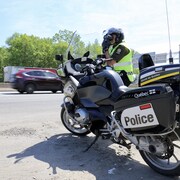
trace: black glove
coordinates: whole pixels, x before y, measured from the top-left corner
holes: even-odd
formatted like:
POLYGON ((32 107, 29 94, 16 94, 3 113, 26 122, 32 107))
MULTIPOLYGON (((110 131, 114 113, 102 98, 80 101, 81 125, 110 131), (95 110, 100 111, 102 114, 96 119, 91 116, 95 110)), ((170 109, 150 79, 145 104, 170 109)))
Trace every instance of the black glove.
POLYGON ((110 45, 111 45, 111 42, 110 41, 112 40, 112 36, 110 35, 106 35, 105 34, 104 39, 102 43, 102 49, 104 54, 107 50, 108 50, 110 45))

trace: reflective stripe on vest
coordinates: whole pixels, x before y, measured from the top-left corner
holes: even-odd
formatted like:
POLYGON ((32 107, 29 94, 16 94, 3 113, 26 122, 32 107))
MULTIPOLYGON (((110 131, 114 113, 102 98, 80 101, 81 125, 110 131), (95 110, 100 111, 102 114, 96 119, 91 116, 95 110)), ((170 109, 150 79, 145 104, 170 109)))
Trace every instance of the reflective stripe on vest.
POLYGON ((133 64, 130 62, 117 62, 119 63, 115 63, 114 66, 114 67, 119 66, 127 66, 133 64))
MULTIPOLYGON (((127 55, 122 58, 121 60, 114 64, 114 69, 115 71, 120 72, 121 70, 125 70, 127 73, 128 77, 131 82, 134 81, 133 70, 132 55, 132 51, 128 48, 130 51, 127 55)), ((110 46, 109 51, 110 56, 112 56, 112 55, 119 46, 120 45, 122 45, 126 47, 127 48, 125 44, 123 43, 119 43, 114 49, 113 46, 110 46)))

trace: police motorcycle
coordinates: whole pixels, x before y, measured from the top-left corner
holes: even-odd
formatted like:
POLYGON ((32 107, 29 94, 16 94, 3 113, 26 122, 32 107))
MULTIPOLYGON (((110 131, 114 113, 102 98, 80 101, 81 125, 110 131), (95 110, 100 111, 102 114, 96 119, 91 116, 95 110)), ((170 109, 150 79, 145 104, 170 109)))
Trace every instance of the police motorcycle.
MULTIPOLYGON (((147 54, 143 56, 139 59, 139 66, 140 70, 138 87, 130 88, 125 86, 119 74, 112 70, 106 69, 102 66, 106 59, 100 58, 93 60, 88 57, 90 53, 85 53, 84 57, 74 59, 69 52, 68 57, 68 61, 63 64, 63 71, 64 75, 61 77, 64 83, 64 101, 61 110, 61 119, 64 126, 72 133, 79 136, 86 135, 91 132, 96 135, 96 139, 90 146, 96 141, 99 136, 110 139, 114 142, 129 148, 134 144, 145 162, 154 170, 164 175, 176 176, 180 176, 180 130, 179 126, 180 120, 180 64, 173 64, 158 66, 154 66, 152 59, 147 58, 147 54)), ((56 59, 63 62, 63 57, 57 54, 56 59)))

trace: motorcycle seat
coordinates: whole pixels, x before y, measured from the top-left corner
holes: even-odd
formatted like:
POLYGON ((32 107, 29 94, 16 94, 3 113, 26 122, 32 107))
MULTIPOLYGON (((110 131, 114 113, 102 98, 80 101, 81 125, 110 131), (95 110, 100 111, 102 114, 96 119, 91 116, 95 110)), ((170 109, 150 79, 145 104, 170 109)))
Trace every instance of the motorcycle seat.
POLYGON ((112 99, 116 101, 116 100, 120 98, 123 94, 132 89, 133 88, 130 88, 124 85, 120 86, 112 93, 112 99))

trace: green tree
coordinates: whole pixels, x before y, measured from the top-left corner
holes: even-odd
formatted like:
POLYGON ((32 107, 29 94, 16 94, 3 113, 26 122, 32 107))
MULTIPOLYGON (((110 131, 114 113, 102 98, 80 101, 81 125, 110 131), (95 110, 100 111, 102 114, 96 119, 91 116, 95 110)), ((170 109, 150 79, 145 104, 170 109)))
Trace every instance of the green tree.
POLYGON ((58 43, 63 42, 61 41, 65 42, 70 43, 72 39, 72 37, 74 33, 75 32, 71 31, 64 29, 66 30, 59 30, 59 32, 54 35, 52 39, 53 39, 53 42, 58 43))
POLYGON ((8 53, 7 48, 3 47, 0 47, 0 81, 3 81, 3 71, 4 67, 8 65, 8 62, 7 64, 9 54, 8 53))
POLYGON ((80 35, 75 32, 67 30, 60 30, 58 34, 57 32, 53 37, 53 39, 52 37, 54 43, 59 43, 59 44, 67 42, 65 43, 67 43, 67 47, 64 53, 65 58, 67 58, 67 54, 69 50, 74 57, 78 57, 82 56, 85 50, 85 45, 83 41, 81 39, 80 35))
POLYGON ((50 38, 41 38, 34 36, 29 36, 25 34, 20 34, 16 33, 6 41, 9 47, 8 46, 8 51, 10 55, 9 58, 9 65, 14 66, 36 67, 56 67, 57 63, 54 58, 54 49, 53 40, 50 38))
POLYGON ((0 47, 0 69, 1 69, 8 64, 7 61, 8 61, 8 57, 9 53, 8 54, 7 48, 4 47, 0 47))
POLYGON ((8 45, 8 51, 10 55, 9 58, 9 65, 14 66, 34 66, 34 53, 36 49, 35 44, 34 46, 36 37, 32 36, 29 36, 25 34, 20 34, 16 33, 11 36, 13 37, 8 38, 6 42, 8 45))
POLYGON ((34 60, 35 62, 34 66, 39 67, 46 67, 50 68, 57 67, 57 63, 54 58, 54 52, 53 43, 52 39, 48 38, 45 38, 41 39, 43 38, 39 39, 41 38, 37 39, 36 40, 34 45, 36 49, 33 53, 34 60))
POLYGON ((92 45, 90 42, 86 47, 86 51, 90 51, 90 56, 94 59, 98 56, 96 55, 102 54, 102 50, 101 46, 98 41, 97 38, 92 45))
POLYGON ((56 68, 58 67, 58 63, 55 59, 55 55, 58 54, 62 54, 64 55, 64 59, 67 59, 67 54, 69 50, 75 58, 77 57, 81 57, 85 52, 89 50, 90 52, 90 56, 94 58, 96 58, 97 54, 101 54, 101 47, 96 39, 95 42, 91 44, 90 43, 86 46, 84 42, 81 39, 80 35, 74 32, 67 30, 60 30, 59 32, 55 34, 52 38, 41 38, 31 35, 15 33, 9 38, 8 38, 6 42, 8 46, 6 50, 9 54, 5 65, 14 66, 37 67, 56 68))

